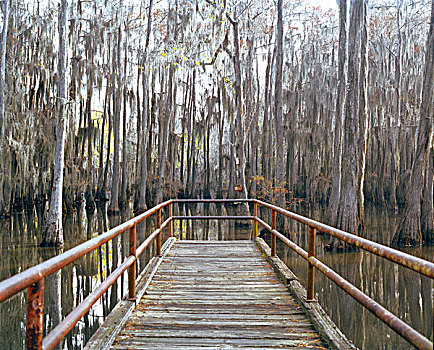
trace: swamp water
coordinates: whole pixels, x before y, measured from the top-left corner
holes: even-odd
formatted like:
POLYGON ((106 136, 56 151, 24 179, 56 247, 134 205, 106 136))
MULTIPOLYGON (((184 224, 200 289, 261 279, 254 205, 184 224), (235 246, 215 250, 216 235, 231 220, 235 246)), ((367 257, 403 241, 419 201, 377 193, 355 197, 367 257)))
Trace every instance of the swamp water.
MULTIPOLYGON (((433 281, 407 269, 400 267, 366 252, 326 253, 323 248, 329 241, 328 236, 317 236, 317 257, 327 264, 360 289, 426 336, 433 340, 433 281)), ((128 251, 128 232, 122 235, 47 278, 45 282, 45 329, 50 330, 77 305, 123 261, 128 251)), ((361 349, 412 349, 412 346, 377 319, 317 270, 316 275, 316 298, 341 330, 361 349)), ((58 254, 58 250, 38 247, 42 224, 36 213, 15 215, 9 219, 0 221, 0 247, 1 251, 0 268, 0 281, 58 254)), ((107 316, 127 290, 126 272, 91 309, 60 344, 59 349, 82 349, 87 341, 103 322, 107 316)), ((65 251, 132 217, 132 212, 109 218, 103 210, 87 211, 82 208, 76 212, 67 216, 64 222, 65 251)), ((22 291, 0 304, 0 349, 25 349, 26 291, 22 291)), ((250 239, 251 230, 234 228, 233 222, 219 221, 185 222, 175 224, 175 230, 182 238, 219 240, 250 239)), ((397 224, 397 217, 383 210, 379 211, 372 208, 366 208, 367 238, 382 243, 389 243, 397 224)), ((307 271, 307 263, 283 244, 278 244, 278 254, 298 276, 305 286, 307 271)), ((297 223, 289 223, 290 238, 305 249, 307 245, 307 228, 297 223)), ((139 245, 154 229, 154 216, 137 226, 137 240, 139 245)), ((434 257, 434 246, 421 248, 405 249, 409 253, 433 261, 434 257)), ((142 270, 153 254, 155 248, 151 245, 138 260, 138 271, 142 270)), ((322 212, 316 211, 307 215, 315 219, 322 219, 322 212)), ((167 239, 167 229, 162 238, 167 239)), ((163 219, 168 214, 163 212, 163 219)), ((204 215, 199 209, 198 214, 204 215)))

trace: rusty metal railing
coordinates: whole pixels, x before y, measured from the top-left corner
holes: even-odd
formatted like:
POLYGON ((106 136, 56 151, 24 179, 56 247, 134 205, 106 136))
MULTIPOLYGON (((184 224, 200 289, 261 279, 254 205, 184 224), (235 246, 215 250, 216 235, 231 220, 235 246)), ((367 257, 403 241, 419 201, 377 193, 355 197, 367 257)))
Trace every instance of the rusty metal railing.
POLYGON ((219 200, 210 199, 206 200, 189 199, 181 200, 175 199, 172 203, 224 203, 245 202, 253 204, 253 217, 246 216, 242 217, 225 216, 219 217, 173 217, 173 219, 250 219, 254 220, 253 237, 257 239, 258 223, 271 232, 271 255, 276 257, 276 237, 307 261, 308 269, 306 296, 306 301, 314 301, 315 283, 315 268, 331 280, 393 330, 419 349, 433 350, 432 342, 360 290, 325 264, 316 258, 315 249, 316 231, 328 234, 350 244, 410 269, 434 280, 434 263, 416 257, 411 255, 338 229, 289 211, 277 206, 255 199, 219 200), (277 213, 309 226, 308 245, 308 252, 303 249, 279 232, 276 228, 276 219, 277 213), (258 217, 258 207, 263 207, 271 210, 271 226, 258 217))
POLYGON ((53 349, 68 333, 83 316, 89 311, 92 306, 128 268, 128 300, 135 300, 136 292, 136 260, 152 242, 157 239, 155 256, 161 256, 161 231, 170 224, 170 235, 173 236, 172 216, 172 201, 167 201, 112 229, 61 254, 0 282, 0 303, 24 289, 28 287, 27 312, 26 349, 53 349), (47 335, 43 339, 44 293, 44 282, 45 278, 123 233, 129 229, 129 255, 122 264, 118 267, 47 335), (136 247, 136 225, 156 213, 156 228, 139 247, 136 247), (169 205, 169 218, 161 223, 161 210, 169 205))
POLYGON ((397 333, 419 349, 433 349, 432 342, 357 288, 315 257, 315 245, 316 231, 328 234, 348 243, 408 268, 434 280, 434 263, 422 259, 340 230, 273 205, 256 199, 174 199, 165 202, 89 241, 10 278, 0 282, 0 302, 28 287, 27 335, 26 340, 27 349, 53 349, 117 279, 128 269, 128 300, 135 300, 136 260, 155 238, 157 240, 155 256, 161 256, 161 231, 169 225, 170 237, 174 235, 173 220, 233 219, 253 221, 253 238, 257 239, 258 223, 271 232, 271 255, 276 257, 276 237, 306 260, 308 265, 307 301, 314 301, 315 282, 314 275, 316 268, 397 333), (44 279, 48 276, 121 234, 129 229, 129 255, 121 265, 116 269, 81 303, 43 339, 43 302, 44 279), (243 203, 253 205, 253 216, 173 216, 173 204, 211 203, 230 204, 243 203), (307 252, 282 234, 276 228, 277 213, 309 226, 308 247, 307 252), (138 248, 136 242, 136 225, 156 212, 156 229, 138 248), (258 207, 271 209, 271 225, 258 217, 258 207), (161 219, 161 211, 165 206, 169 206, 169 216, 162 224, 161 219))
MULTIPOLYGON (((268 224, 255 215, 255 220, 272 233, 271 248, 271 255, 276 257, 276 245, 274 241, 277 237, 285 244, 306 260, 308 264, 307 293, 307 301, 314 301, 314 274, 315 268, 331 280, 393 330, 419 349, 433 350, 433 343, 428 339, 353 285, 325 264, 315 257, 315 245, 316 231, 328 234, 350 244, 408 268, 432 279, 434 278, 434 263, 419 258, 366 239, 354 235, 302 216, 281 208, 259 200, 251 200, 254 204, 254 212, 257 213, 257 206, 261 206, 270 209, 272 214, 272 225, 268 224), (309 227, 308 244, 308 250, 307 252, 289 239, 276 230, 276 212, 304 224, 309 227)), ((255 228, 255 237, 257 234, 257 228, 255 228)))

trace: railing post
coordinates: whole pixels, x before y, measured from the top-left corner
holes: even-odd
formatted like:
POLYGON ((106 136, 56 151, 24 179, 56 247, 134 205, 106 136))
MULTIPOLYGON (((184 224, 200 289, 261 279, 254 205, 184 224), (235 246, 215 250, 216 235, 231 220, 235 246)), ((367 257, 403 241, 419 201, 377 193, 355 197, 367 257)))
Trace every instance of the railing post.
MULTIPOLYGON (((173 220, 171 220, 169 226, 169 231, 170 237, 173 237, 173 220)), ((173 216, 173 204, 171 203, 169 203, 169 218, 172 218, 173 216)))
MULTIPOLYGON (((258 224, 255 218, 254 222, 253 233, 253 239, 256 240, 258 235, 257 233, 258 229, 258 224)), ((258 214, 258 206, 256 202, 254 204, 254 217, 256 218, 258 214)))
MULTIPOLYGON (((274 232, 272 232, 271 239, 271 256, 276 256, 276 237, 274 232)), ((276 212, 273 208, 272 211, 272 230, 276 230, 276 212)))
MULTIPOLYGON (((133 301, 135 301, 136 297, 136 287, 135 283, 136 279, 136 272, 137 260, 129 267, 128 274, 128 300, 133 301)), ((136 257, 136 225, 135 225, 130 228, 129 233, 129 255, 132 256, 136 257)))
POLYGON ((44 302, 44 278, 34 283, 28 288, 27 309, 27 320, 26 343, 26 349, 29 350, 42 350, 43 332, 44 302))
MULTIPOLYGON (((307 301, 314 301, 314 267, 309 261, 308 264, 308 276, 307 297, 307 301)), ((315 257, 315 240, 316 236, 314 227, 309 227, 308 248, 308 257, 315 257)))
MULTIPOLYGON (((161 256, 161 232, 158 233, 157 237, 156 255, 157 257, 161 256)), ((160 208, 157 212, 156 229, 160 229, 161 227, 161 210, 160 208)))

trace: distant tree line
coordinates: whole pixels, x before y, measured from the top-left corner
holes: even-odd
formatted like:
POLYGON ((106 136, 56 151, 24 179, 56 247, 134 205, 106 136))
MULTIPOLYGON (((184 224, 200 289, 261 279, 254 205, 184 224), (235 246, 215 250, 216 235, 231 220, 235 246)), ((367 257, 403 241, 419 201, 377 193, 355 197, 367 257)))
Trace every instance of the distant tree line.
MULTIPOLYGON (((327 223, 363 235, 365 201, 396 210, 403 208, 403 220, 393 242, 399 245, 414 245, 433 241, 433 85, 433 1, 381 0, 339 0, 339 11, 325 10, 296 0, 252 1, 205 0, 196 2, 171 0, 165 2, 117 0, 63 0, 59 2, 2 0, 0 60, 0 215, 50 205, 45 238, 46 244, 61 245, 61 213, 74 210, 77 202, 85 201, 87 208, 93 208, 97 202, 109 202, 109 211, 115 213, 132 203, 135 210, 143 210, 167 198, 234 198, 257 197, 292 209, 300 204, 328 206, 327 223)), ((233 209, 240 213, 249 210, 244 205, 233 209)))

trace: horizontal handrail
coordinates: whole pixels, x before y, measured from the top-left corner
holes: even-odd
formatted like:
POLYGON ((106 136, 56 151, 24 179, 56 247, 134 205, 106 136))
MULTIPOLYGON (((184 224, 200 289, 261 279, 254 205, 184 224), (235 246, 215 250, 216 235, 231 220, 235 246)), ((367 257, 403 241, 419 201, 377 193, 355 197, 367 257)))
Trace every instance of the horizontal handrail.
POLYGON ((408 325, 398 317, 392 313, 352 284, 328 266, 316 258, 308 256, 308 252, 286 237, 266 223, 262 220, 258 218, 257 221, 268 230, 274 234, 278 238, 286 245, 310 263, 327 277, 334 282, 348 294, 355 299, 372 313, 385 323, 392 329, 420 349, 432 349, 432 344, 428 339, 408 325))
POLYGON ((254 204, 254 213, 253 217, 222 216, 218 217, 212 216, 199 216, 189 217, 173 216, 173 219, 246 219, 250 218, 255 222, 254 237, 258 234, 256 223, 260 224, 272 233, 271 242, 271 255, 276 257, 276 237, 278 238, 308 262, 308 276, 307 301, 314 301, 314 268, 316 268, 377 317, 405 339, 420 349, 432 349, 432 342, 345 279, 315 257, 315 230, 328 234, 348 243, 377 255, 428 277, 434 279, 434 263, 425 260, 369 240, 360 237, 308 218, 271 204, 256 199, 226 200, 172 200, 173 203, 216 203, 245 202, 254 204), (309 226, 309 253, 276 230, 276 212, 309 226), (272 224, 270 225, 258 217, 258 206, 266 207, 272 211, 272 224))
POLYGON ((170 202, 175 203, 187 203, 185 204, 194 203, 228 203, 226 204, 235 203, 249 203, 254 201, 253 199, 249 199, 242 198, 238 199, 171 199, 170 202))
MULTIPOLYGON (((32 302, 28 302, 26 348, 31 349, 53 349, 68 333, 75 325, 90 309, 94 304, 115 282, 128 268, 129 299, 134 300, 135 296, 136 260, 156 237, 157 239, 156 256, 161 255, 161 232, 172 220, 171 216, 161 225, 161 210, 168 205, 170 216, 172 212, 172 201, 167 201, 150 209, 118 226, 63 253, 14 276, 0 282, 0 303, 28 286, 28 299, 32 298, 32 302), (44 338, 42 338, 43 332, 44 282, 45 278, 123 233, 130 229, 130 249, 129 256, 94 290, 74 309, 44 338), (157 229, 136 249, 136 225, 157 212, 157 229)), ((172 233, 172 226, 170 232, 172 233)))
POLYGON ((253 220, 256 218, 253 216, 173 216, 172 218, 175 220, 253 220))
POLYGON ((272 233, 271 244, 271 255, 276 256, 276 237, 308 261, 308 274, 307 301, 313 301, 314 293, 314 267, 320 271, 395 331, 420 349, 432 349, 432 342, 383 307, 315 257, 315 230, 325 233, 417 272, 430 278, 434 278, 434 263, 422 259, 324 224, 257 199, 172 199, 158 205, 114 228, 61 254, 18 274, 0 282, 0 303, 25 288, 29 288, 28 297, 33 299, 28 305, 27 348, 52 349, 57 345, 92 306, 128 268, 128 300, 135 300, 135 292, 136 260, 157 237, 156 256, 161 255, 161 233, 168 225, 170 229, 170 236, 173 236, 173 220, 250 220, 254 222, 254 239, 257 235, 257 224, 260 224, 272 233), (43 297, 44 278, 50 275, 130 229, 130 248, 129 255, 122 264, 118 267, 42 340, 43 297), (254 205, 254 215, 236 216, 173 216, 173 207, 175 203, 180 204, 215 203, 228 204, 245 203, 254 205), (304 250, 279 232, 276 228, 276 212, 309 226, 309 251, 304 250), (156 212, 156 229, 136 248, 136 225, 156 212), (271 226, 258 216, 258 206, 270 209, 272 216, 271 226), (169 206, 169 216, 162 224, 161 219, 161 211, 165 206, 169 206), (38 342, 38 346, 31 346, 32 342, 38 342))
POLYGON ((311 219, 305 217, 268 203, 259 200, 253 199, 253 202, 273 210, 299 222, 307 225, 318 230, 320 232, 328 234, 353 245, 408 268, 414 271, 431 278, 434 278, 434 263, 425 260, 403 252, 386 246, 352 234, 311 219))
POLYGON ((114 228, 67 251, 41 263, 0 282, 0 302, 3 301, 41 279, 50 275, 78 259, 126 231, 133 226, 139 223, 159 210, 170 204, 169 200, 137 216, 114 228))
POLYGON ((43 349, 53 349, 68 333, 75 325, 90 309, 94 304, 114 283, 136 260, 135 256, 130 256, 118 267, 90 294, 71 312, 43 339, 43 349))

